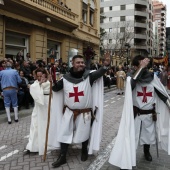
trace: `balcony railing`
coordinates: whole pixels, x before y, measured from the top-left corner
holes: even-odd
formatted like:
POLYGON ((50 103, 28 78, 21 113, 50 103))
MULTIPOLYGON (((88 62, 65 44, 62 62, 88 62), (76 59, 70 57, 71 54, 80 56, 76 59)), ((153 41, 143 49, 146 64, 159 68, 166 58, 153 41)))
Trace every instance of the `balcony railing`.
POLYGON ((53 2, 52 0, 19 0, 17 1, 21 1, 33 6, 37 7, 47 12, 47 9, 52 12, 55 12, 57 14, 62 15, 62 16, 72 20, 73 22, 75 21, 77 16, 76 14, 72 12, 68 9, 60 5, 56 2, 53 2))

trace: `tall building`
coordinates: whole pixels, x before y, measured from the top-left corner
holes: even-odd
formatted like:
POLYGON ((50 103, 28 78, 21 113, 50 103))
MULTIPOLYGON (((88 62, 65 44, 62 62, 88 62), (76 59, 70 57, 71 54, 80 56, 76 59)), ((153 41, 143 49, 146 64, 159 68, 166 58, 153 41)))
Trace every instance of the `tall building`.
POLYGON ((165 5, 161 2, 158 0, 153 0, 153 21, 158 23, 158 36, 159 42, 157 43, 159 43, 157 47, 155 47, 155 51, 158 55, 159 56, 163 56, 166 49, 166 5, 165 5))
POLYGON ((166 51, 168 52, 169 64, 170 62, 170 27, 167 27, 166 30, 166 51))
POLYGON ((153 54, 153 22, 152 24, 153 18, 153 11, 152 0, 147 0, 143 1, 139 0, 128 0, 124 1, 120 0, 121 1, 109 0, 101 0, 101 14, 105 17, 101 22, 101 27, 105 29, 105 30, 108 34, 108 36, 106 36, 104 41, 105 47, 107 50, 107 45, 110 49, 114 49, 114 51, 118 51, 121 49, 125 49, 126 44, 130 44, 130 56, 132 57, 138 54, 152 56, 153 54))
POLYGON ((72 51, 79 54, 83 54, 83 52, 88 46, 92 46, 97 55, 99 54, 99 46, 100 40, 99 36, 100 30, 100 2, 97 0, 30 0, 3 0, 4 4, 0 4, 0 59, 7 57, 15 58, 16 54, 20 51, 23 55, 25 59, 26 53, 30 53, 31 58, 34 62, 37 59, 50 59, 50 57, 58 59, 61 58, 65 62, 69 61, 68 57, 72 49, 76 49, 72 51))

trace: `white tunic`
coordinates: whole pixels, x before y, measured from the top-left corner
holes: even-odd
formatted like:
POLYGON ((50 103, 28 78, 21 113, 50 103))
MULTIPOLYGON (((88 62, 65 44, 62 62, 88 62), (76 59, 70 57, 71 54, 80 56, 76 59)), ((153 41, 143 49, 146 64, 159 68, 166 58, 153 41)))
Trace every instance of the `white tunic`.
POLYGON ((89 76, 88 78, 81 82, 77 84, 74 84, 70 82, 65 79, 63 79, 64 89, 63 87, 64 93, 64 105, 68 106, 65 111, 62 118, 61 124, 58 141, 60 142, 67 143, 80 143, 86 141, 88 138, 89 140, 91 125, 91 112, 85 113, 81 113, 81 114, 77 116, 76 120, 74 122, 74 116, 73 111, 69 110, 72 109, 81 109, 92 108, 93 104, 92 103, 92 89, 89 80, 89 76))
MULTIPOLYGON (((135 128, 136 146, 137 149, 138 143, 139 141, 141 145, 146 144, 155 144, 155 123, 152 119, 152 113, 149 114, 149 111, 148 114, 144 115, 137 115, 135 119, 135 128)), ((137 83, 135 88, 132 93, 133 99, 133 105, 137 107, 142 110, 151 110, 153 109, 153 105, 156 101, 155 94, 154 86, 151 84, 141 83, 137 83)))
MULTIPOLYGON (((62 140, 62 135, 66 135, 64 137, 69 143, 74 142, 80 142, 84 141, 89 138, 90 121, 91 121, 89 116, 87 113, 87 118, 82 118, 82 114, 78 116, 76 121, 74 124, 73 119, 73 113, 67 109, 66 113, 63 117, 63 106, 65 103, 72 108, 77 106, 78 107, 81 101, 83 103, 83 107, 81 104, 81 108, 90 107, 92 106, 93 110, 94 111, 96 107, 98 108, 96 114, 96 118, 93 123, 91 129, 89 144, 89 149, 88 154, 92 154, 99 150, 100 149, 100 145, 102 133, 103 111, 103 78, 98 79, 94 82, 92 88, 90 85, 89 81, 89 77, 88 77, 82 82, 78 84, 83 87, 84 85, 85 90, 83 89, 75 89, 72 87, 77 87, 77 86, 77 84, 70 84, 70 90, 68 87, 67 90, 63 89, 58 92, 53 92, 52 98, 51 109, 51 114, 50 125, 49 130, 48 145, 49 146, 53 148, 58 148, 60 147, 59 138, 58 140, 59 136, 61 141, 65 142, 66 141, 62 140), (75 93, 76 90, 79 92, 83 91, 84 96, 81 96, 81 92, 78 98, 79 102, 74 102, 75 101, 75 97, 71 97, 72 95, 70 97, 70 101, 63 96, 68 94, 71 93, 75 93), (69 123, 71 122, 68 127, 65 128, 65 131, 61 128, 66 123, 70 122, 69 123), (89 91, 88 94, 85 92, 87 87, 88 87, 87 91, 89 91), (73 106, 71 107, 71 105, 69 102, 73 103, 73 106), (85 126, 87 130, 82 129, 84 128, 85 126), (88 81, 84 84, 83 82, 86 81, 88 81), (83 100, 85 96, 86 100, 83 100), (69 127, 72 128, 71 130, 70 131, 69 127), (66 122, 63 124, 64 120, 66 122), (72 130, 73 129, 74 126, 74 130, 72 130), (85 124, 84 122, 85 119, 85 124)), ((69 83, 68 81, 64 79, 64 83, 69 83)), ((64 87, 65 89, 65 84, 64 87)))
POLYGON ((31 151, 32 152, 39 152, 39 155, 43 155, 44 153, 45 143, 46 131, 47 123, 48 109, 49 95, 43 95, 45 94, 49 94, 50 90, 50 82, 48 81, 44 83, 40 84, 42 85, 40 86, 38 81, 35 81, 30 87, 30 92, 34 100, 35 104, 32 114, 31 119, 30 133, 29 137, 29 141, 26 147, 26 149, 31 151))

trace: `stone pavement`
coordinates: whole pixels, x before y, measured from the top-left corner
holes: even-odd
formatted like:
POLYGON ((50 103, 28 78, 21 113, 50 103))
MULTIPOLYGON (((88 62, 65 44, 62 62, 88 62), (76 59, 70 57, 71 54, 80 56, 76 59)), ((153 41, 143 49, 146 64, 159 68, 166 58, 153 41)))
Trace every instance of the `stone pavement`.
MULTIPOLYGON (((0 170, 15 170, 13 169, 21 170, 30 170, 39 169, 44 170, 53 169, 51 163, 56 160, 59 151, 55 151, 49 152, 47 156, 47 160, 43 163, 42 157, 36 154, 32 154, 23 156, 23 151, 28 141, 29 130, 30 126, 31 116, 26 116, 28 117, 21 118, 18 123, 13 122, 11 125, 8 125, 6 121, 0 124, 0 170)), ((89 157, 88 161, 84 162, 80 161, 81 145, 70 145, 67 158, 67 164, 57 169, 59 170, 79 170, 88 169, 89 165, 93 162, 98 155, 102 154, 106 147, 112 140, 116 135, 119 124, 121 112, 120 108, 122 107, 123 96, 119 97, 112 91, 105 94, 104 111, 103 130, 103 134, 100 152, 90 156, 89 157)))
MULTIPOLYGON (((23 116, 18 123, 13 122, 10 126, 6 122, 0 124, 0 170, 49 170, 54 169, 51 165, 52 162, 55 161, 59 152, 58 150, 47 153, 47 160, 43 163, 42 156, 32 153, 29 155, 23 155, 23 151, 28 141, 29 129, 30 127, 31 117, 26 114, 31 114, 32 108, 28 111, 20 111, 20 114, 23 116)), ((114 90, 104 94, 104 112, 103 129, 103 133, 100 151, 94 155, 89 156, 89 160, 85 162, 81 162, 80 158, 81 150, 81 145, 71 145, 68 152, 67 159, 67 163, 56 170, 100 170, 118 170, 119 168, 113 166, 108 163, 108 160, 110 153, 115 141, 114 139, 117 133, 119 125, 124 97, 123 95, 117 96, 114 90)), ((153 162, 149 163, 144 160, 142 149, 140 146, 137 152, 137 167, 133 168, 136 170, 166 170, 170 169, 170 157, 164 152, 160 150, 160 158, 156 159, 156 154, 155 147, 151 147, 151 152, 153 156, 153 162)), ((2 115, 0 115, 1 120, 2 115)))
MULTIPOLYGON (((156 151, 155 146, 154 144, 151 148, 151 153, 153 160, 152 162, 149 162, 144 159, 143 151, 143 147, 140 146, 137 151, 137 166, 132 169, 134 170, 170 170, 170 156, 167 155, 167 152, 160 150, 159 151, 159 158, 157 158, 157 154, 156 151)), ((108 160, 103 166, 101 169, 102 170, 119 170, 119 168, 112 165, 108 163, 108 160)))

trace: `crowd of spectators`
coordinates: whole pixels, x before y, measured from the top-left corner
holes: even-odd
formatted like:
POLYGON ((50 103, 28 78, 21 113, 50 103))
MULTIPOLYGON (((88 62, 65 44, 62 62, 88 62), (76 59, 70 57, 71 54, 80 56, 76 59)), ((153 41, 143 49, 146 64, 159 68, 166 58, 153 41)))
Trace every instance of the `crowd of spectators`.
MULTIPOLYGON (((33 100, 29 92, 29 86, 34 83, 34 82, 36 78, 34 74, 34 72, 37 68, 44 67, 47 71, 49 73, 52 75, 53 81, 59 80, 62 76, 62 75, 67 73, 68 72, 68 68, 67 64, 59 61, 57 61, 53 64, 47 64, 45 60, 37 60, 36 62, 32 62, 30 59, 30 55, 28 53, 26 61, 19 53, 14 60, 10 59, 11 58, 6 58, 0 61, 0 71, 5 70, 6 68, 6 62, 8 61, 12 64, 12 68, 18 71, 19 74, 22 81, 22 82, 18 84, 18 105, 19 109, 22 107, 29 109, 31 105, 32 106, 34 105, 33 100)), ((0 89, 1 90, 0 103, 0 108, 1 110, 4 109, 3 100, 3 96, 2 89, 0 89)))

